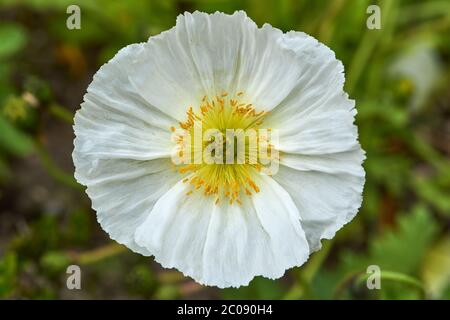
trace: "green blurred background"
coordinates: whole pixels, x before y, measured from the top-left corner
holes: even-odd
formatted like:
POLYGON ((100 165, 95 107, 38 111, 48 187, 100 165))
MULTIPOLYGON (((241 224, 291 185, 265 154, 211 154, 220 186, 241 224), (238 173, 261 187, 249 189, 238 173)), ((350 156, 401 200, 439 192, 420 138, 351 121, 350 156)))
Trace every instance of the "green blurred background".
POLYGON ((0 0, 0 298, 63 299, 139 298, 150 299, 194 298, 283 299, 450 299, 450 1, 368 1, 364 0, 312 1, 293 0, 271 1, 252 0, 244 1, 146 1, 0 0), (114 243, 99 226, 83 188, 74 181, 71 155, 73 144, 72 118, 95 71, 125 45, 140 42, 173 26, 178 13, 197 9, 205 12, 244 10, 260 25, 266 22, 285 31, 297 30, 309 33, 333 49, 346 68, 346 89, 357 102, 360 141, 367 154, 365 165, 367 177, 362 208, 356 218, 346 226, 302 267, 290 270, 277 282, 257 277, 248 287, 222 290, 199 285, 174 270, 164 270, 150 258, 142 257, 114 243), (82 268, 82 290, 66 289, 66 267, 76 263, 82 268), (382 290, 368 290, 365 284, 367 266, 377 264, 382 269, 382 290), (367 8, 371 3, 381 6, 381 30, 366 29, 367 8), (68 30, 66 9, 72 3, 81 7, 81 30, 68 30))

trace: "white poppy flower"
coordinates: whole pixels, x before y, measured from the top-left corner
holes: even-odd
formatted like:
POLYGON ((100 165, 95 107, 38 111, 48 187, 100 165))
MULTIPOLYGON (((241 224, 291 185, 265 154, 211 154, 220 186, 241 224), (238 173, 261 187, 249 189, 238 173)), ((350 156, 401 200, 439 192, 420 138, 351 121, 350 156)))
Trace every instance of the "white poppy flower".
POLYGON ((223 14, 187 13, 178 17, 175 27, 142 43, 127 46, 97 72, 75 117, 75 148, 73 153, 76 180, 85 185, 101 226, 114 240, 143 255, 151 255, 166 268, 176 268, 202 284, 224 287, 247 285, 257 274, 272 279, 281 277, 286 269, 302 265, 313 251, 320 249, 320 239, 331 239, 337 230, 353 218, 361 205, 365 175, 362 165, 365 155, 358 142, 354 103, 343 90, 344 79, 343 66, 330 49, 305 33, 293 32, 284 33, 266 23, 261 29, 241 11, 230 15, 223 14), (183 153, 180 132, 191 133, 194 123, 209 128, 216 126, 222 132, 226 129, 270 129, 278 132, 278 141, 269 144, 269 149, 278 152, 279 169, 270 175, 260 173, 262 159, 258 155, 256 163, 175 165, 173 161, 174 150, 183 153))

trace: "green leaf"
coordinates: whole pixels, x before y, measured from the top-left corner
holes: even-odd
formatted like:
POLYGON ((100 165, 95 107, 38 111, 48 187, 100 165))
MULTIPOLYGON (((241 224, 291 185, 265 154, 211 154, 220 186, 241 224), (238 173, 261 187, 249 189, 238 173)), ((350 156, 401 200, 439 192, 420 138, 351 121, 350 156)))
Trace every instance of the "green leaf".
POLYGON ((138 264, 129 272, 126 278, 126 282, 128 287, 130 291, 147 297, 149 293, 153 293, 157 285, 157 280, 151 268, 146 264, 138 264))
MULTIPOLYGON (((422 262, 438 231, 438 227, 437 223, 426 208, 422 206, 417 206, 408 214, 404 214, 400 216, 394 228, 374 237, 369 240, 369 244, 367 249, 367 253, 357 253, 350 251, 345 251, 340 258, 340 262, 335 270, 331 272, 323 269, 318 275, 313 283, 313 291, 322 298, 332 298, 332 288, 342 286, 342 283, 349 287, 355 275, 365 274, 368 266, 373 265, 379 266, 382 272, 387 271, 404 274, 408 276, 418 276, 422 262)), ((418 292, 413 292, 402 284, 394 283, 383 283, 381 293, 384 298, 419 298, 418 292)), ((363 294, 370 294, 366 290, 363 294)))
POLYGON ((64 234, 68 241, 73 244, 83 244, 87 242, 91 233, 90 214, 84 210, 80 209, 72 212, 69 216, 68 223, 64 234))
POLYGON ((378 240, 374 240, 370 249, 370 260, 375 264, 379 265, 382 270, 390 270, 400 272, 407 274, 415 274, 419 269, 422 260, 428 248, 431 244, 438 230, 437 222, 432 217, 428 210, 422 206, 418 206, 408 215, 401 216, 398 222, 397 230, 393 230, 386 233, 378 240))
POLYGON ((2 24, 0 27, 0 59, 8 58, 23 49, 26 43, 27 37, 24 28, 17 24, 10 23, 12 24, 2 24))
POLYGON ((33 142, 31 138, 22 132, 18 130, 5 119, 0 114, 0 148, 6 149, 6 151, 14 155, 23 156, 27 154, 32 151, 33 147, 33 142))
POLYGON ((448 192, 439 187, 438 183, 433 179, 426 179, 418 177, 414 177, 412 181, 416 191, 421 198, 437 208, 440 212, 450 217, 450 197, 448 196, 448 192))
POLYGON ((14 286, 17 273, 17 257, 15 253, 11 252, 6 253, 0 261, 0 298, 4 298, 9 296, 12 292, 14 290, 14 286))
POLYGON ((178 287, 174 285, 168 284, 163 284, 165 285, 160 286, 156 293, 154 298, 160 300, 170 300, 175 299, 178 297, 180 293, 178 287))
POLYGON ((429 250, 424 260, 424 264, 422 270, 422 277, 428 294, 433 298, 441 298, 446 288, 450 287, 450 236, 447 236, 429 250))
POLYGON ((66 253, 58 251, 50 251, 46 253, 45 253, 43 257, 41 259, 41 264, 47 271, 54 272, 58 272, 64 270, 70 263, 70 258, 66 253))

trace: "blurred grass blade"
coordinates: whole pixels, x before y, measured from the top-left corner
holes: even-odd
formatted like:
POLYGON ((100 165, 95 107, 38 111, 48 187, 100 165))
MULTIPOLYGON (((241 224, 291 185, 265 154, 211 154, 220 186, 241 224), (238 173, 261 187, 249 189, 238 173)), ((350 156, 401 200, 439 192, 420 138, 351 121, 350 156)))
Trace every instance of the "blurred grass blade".
POLYGON ((19 156, 23 156, 31 152, 33 148, 33 142, 31 138, 22 132, 18 130, 11 124, 2 116, 0 114, 0 148, 4 149, 8 152, 14 155, 19 156))

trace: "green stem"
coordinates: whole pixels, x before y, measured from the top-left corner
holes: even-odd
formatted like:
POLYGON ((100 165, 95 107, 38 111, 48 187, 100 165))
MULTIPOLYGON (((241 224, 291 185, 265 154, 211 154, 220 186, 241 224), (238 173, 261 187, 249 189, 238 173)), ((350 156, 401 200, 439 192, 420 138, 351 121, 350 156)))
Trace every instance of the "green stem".
POLYGON ((350 273, 349 273, 339 282, 334 291, 333 295, 333 299, 339 299, 346 288, 350 286, 353 282, 356 277, 361 273, 357 272, 352 272, 350 273))
POLYGON ((294 284, 284 296, 283 299, 288 300, 293 300, 300 299, 310 292, 310 288, 311 284, 327 257, 333 244, 333 239, 328 241, 324 241, 323 245, 320 251, 316 252, 305 265, 305 266, 300 269, 297 276, 298 280, 294 284))
MULTIPOLYGON (((380 276, 380 280, 391 281, 402 283, 414 287, 419 290, 422 299, 426 298, 426 292, 422 284, 416 279, 408 275, 403 274, 398 272, 388 271, 381 271, 380 276)), ((373 274, 369 274, 360 272, 352 272, 346 275, 343 280, 337 285, 333 297, 337 300, 342 294, 350 285, 354 284, 359 287, 366 283, 368 278, 373 274)))
MULTIPOLYGON (((425 294, 425 290, 422 284, 416 279, 408 275, 396 272, 390 271, 382 271, 380 277, 381 280, 393 281, 409 285, 416 288, 420 290, 423 296, 425 294)), ((361 274, 356 280, 356 285, 360 286, 360 285, 364 284, 371 275, 372 274, 361 274)))
POLYGON ((73 123, 74 115, 70 112, 64 108, 56 104, 53 104, 49 106, 48 111, 54 116, 67 123, 72 125, 73 123))
POLYGON ((87 265, 96 263, 103 260, 114 256, 122 253, 126 251, 126 247, 117 243, 112 243, 102 247, 89 251, 82 253, 77 254, 73 256, 73 261, 82 265, 87 265))
POLYGON ((352 62, 351 62, 347 76, 346 87, 350 95, 352 94, 364 70, 367 66, 370 58, 377 45, 383 38, 386 38, 386 33, 391 30, 392 10, 393 12, 392 6, 397 2, 390 0, 383 1, 380 9, 382 17, 381 19, 382 25, 380 30, 366 30, 353 58, 352 62))

